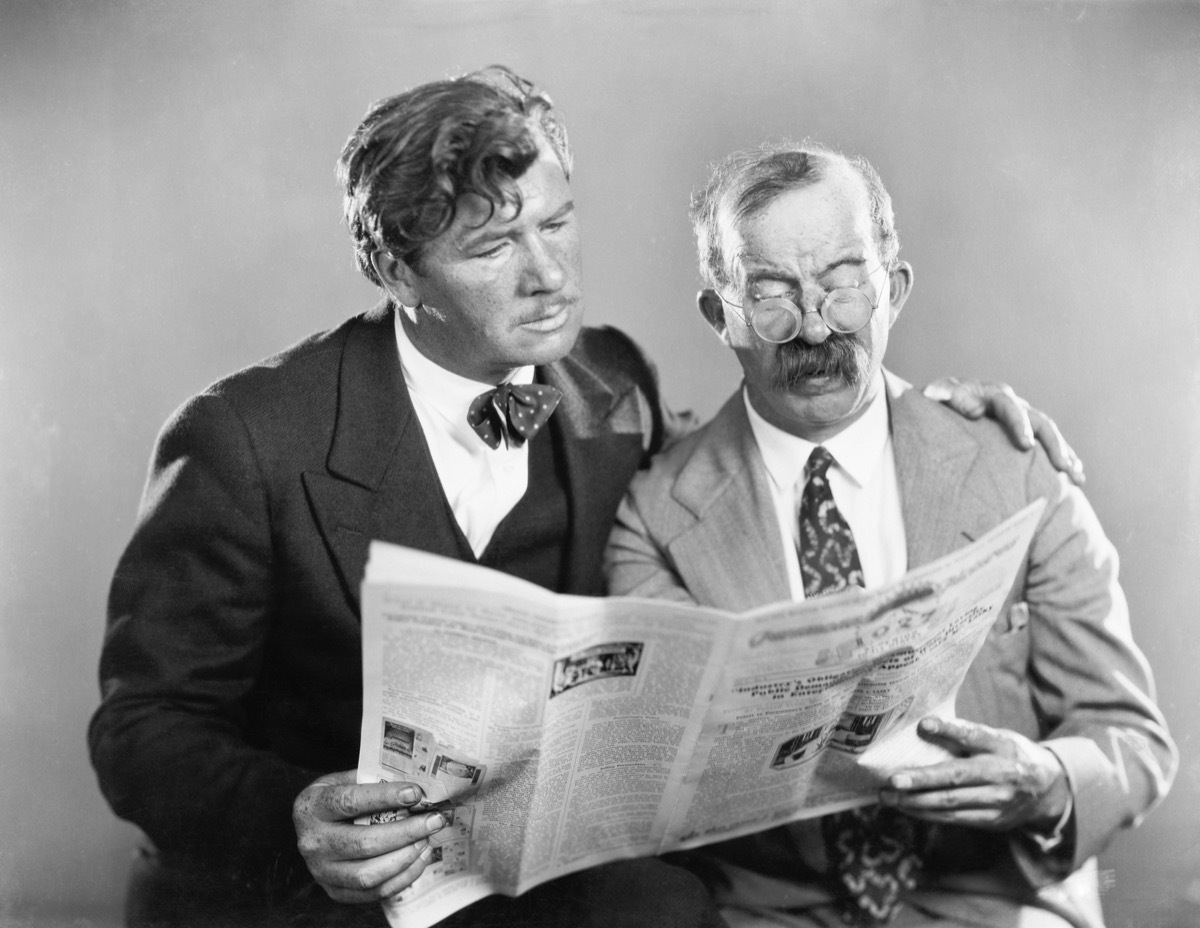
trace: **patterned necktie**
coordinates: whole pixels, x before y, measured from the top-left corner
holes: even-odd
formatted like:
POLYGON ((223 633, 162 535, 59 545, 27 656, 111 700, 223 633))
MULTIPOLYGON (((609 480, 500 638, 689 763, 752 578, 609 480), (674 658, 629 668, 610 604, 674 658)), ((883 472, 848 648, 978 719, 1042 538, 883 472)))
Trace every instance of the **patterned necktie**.
POLYGON ((561 399, 561 391, 543 384, 517 384, 501 383, 495 388, 480 395, 473 400, 468 410, 467 421, 475 432, 493 449, 499 448, 502 439, 507 447, 518 448, 537 433, 553 412, 561 399))
POLYGON ((852 532, 836 505, 828 484, 827 472, 833 461, 832 455, 821 445, 812 450, 807 466, 809 477, 803 492, 799 513, 800 540, 799 545, 800 570, 806 599, 837 591, 851 585, 865 586, 862 569, 852 532))
MULTIPOLYGON (((898 910, 906 892, 914 887, 922 859, 917 849, 925 842, 922 824, 890 808, 869 806, 825 816, 820 823, 844 921, 851 925, 868 926, 887 923, 898 910)), ((809 477, 802 495, 799 514, 799 560, 805 595, 808 599, 855 585, 866 585, 852 531, 835 504, 826 476, 834 457, 821 445, 813 449, 808 462, 809 477)))

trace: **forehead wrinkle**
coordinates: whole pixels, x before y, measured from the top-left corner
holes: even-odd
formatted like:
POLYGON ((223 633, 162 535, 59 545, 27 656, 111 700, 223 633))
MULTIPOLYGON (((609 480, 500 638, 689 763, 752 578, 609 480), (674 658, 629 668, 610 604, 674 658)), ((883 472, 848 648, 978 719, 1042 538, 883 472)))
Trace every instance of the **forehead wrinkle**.
POLYGON ((730 268, 733 272, 735 278, 739 276, 744 279, 751 273, 761 275, 765 273, 778 274, 788 274, 787 270, 776 263, 767 259, 760 253, 749 248, 744 242, 738 247, 730 257, 730 268), (748 269, 747 264, 752 266, 748 269))
MULTIPOLYGON (((527 181, 543 162, 553 170, 562 171, 561 164, 543 143, 541 155, 517 182, 517 188, 520 195, 520 210, 517 212, 518 200, 511 199, 496 205, 488 216, 490 201, 476 194, 465 194, 461 199, 452 229, 454 246, 466 250, 484 240, 510 238, 519 233, 523 219, 527 225, 535 221, 534 213, 554 202, 545 190, 520 190, 522 181, 527 181)), ((565 190, 565 197, 557 209, 573 204, 569 184, 565 190)))

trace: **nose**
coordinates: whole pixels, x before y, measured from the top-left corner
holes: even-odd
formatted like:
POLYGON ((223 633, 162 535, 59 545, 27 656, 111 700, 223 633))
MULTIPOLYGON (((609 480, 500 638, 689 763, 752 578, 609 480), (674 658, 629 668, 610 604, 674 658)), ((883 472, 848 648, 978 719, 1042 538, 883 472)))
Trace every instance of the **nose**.
POLYGON ((564 263, 554 246, 538 236, 532 236, 529 245, 525 265, 525 275, 526 285, 530 293, 552 293, 562 289, 567 279, 564 263))
POLYGON ((801 316, 799 338, 808 344, 815 345, 823 343, 830 336, 830 331, 818 309, 807 309, 801 308, 801 316))

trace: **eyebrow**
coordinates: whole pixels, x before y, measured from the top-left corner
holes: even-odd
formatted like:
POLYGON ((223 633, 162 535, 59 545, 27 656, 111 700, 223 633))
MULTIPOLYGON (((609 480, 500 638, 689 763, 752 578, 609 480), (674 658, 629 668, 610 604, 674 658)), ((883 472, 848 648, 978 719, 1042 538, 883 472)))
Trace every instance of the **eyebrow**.
MULTIPOLYGON (((744 278, 747 283, 768 279, 792 280, 796 278, 791 270, 772 263, 764 263, 754 266, 755 259, 751 256, 739 256, 744 268, 743 272, 744 278), (744 269, 747 263, 751 264, 750 269, 744 269)), ((813 276, 817 278, 823 277, 839 267, 846 266, 864 267, 867 263, 867 259, 863 256, 856 254, 850 254, 836 259, 818 270, 813 276)))
POLYGON ((821 277, 838 268, 844 266, 853 266, 862 267, 867 264, 867 259, 863 256, 855 254, 842 257, 832 262, 817 272, 816 276, 821 277))
POLYGON ((568 199, 553 213, 544 219, 540 224, 541 225, 559 220, 575 210, 575 204, 573 199, 568 199))
MULTIPOLYGON (((511 224, 501 229, 490 228, 492 220, 481 227, 471 230, 458 242, 459 249, 463 251, 469 251, 491 243, 512 238, 511 224)), ((575 204, 573 199, 568 199, 550 216, 541 221, 540 225, 557 220, 574 211, 575 204)))

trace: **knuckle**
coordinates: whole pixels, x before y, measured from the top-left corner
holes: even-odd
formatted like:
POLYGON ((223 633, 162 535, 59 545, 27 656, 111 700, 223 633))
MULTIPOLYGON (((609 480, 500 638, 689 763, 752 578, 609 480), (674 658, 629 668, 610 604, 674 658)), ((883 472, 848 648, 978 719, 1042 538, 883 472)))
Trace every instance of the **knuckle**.
POLYGON ((330 794, 328 801, 329 810, 339 819, 354 817, 357 813, 357 807, 349 790, 337 789, 330 794))
POLYGON ((306 858, 310 858, 316 856, 321 849, 320 842, 310 832, 303 832, 298 834, 297 843, 297 847, 301 855, 306 858))

